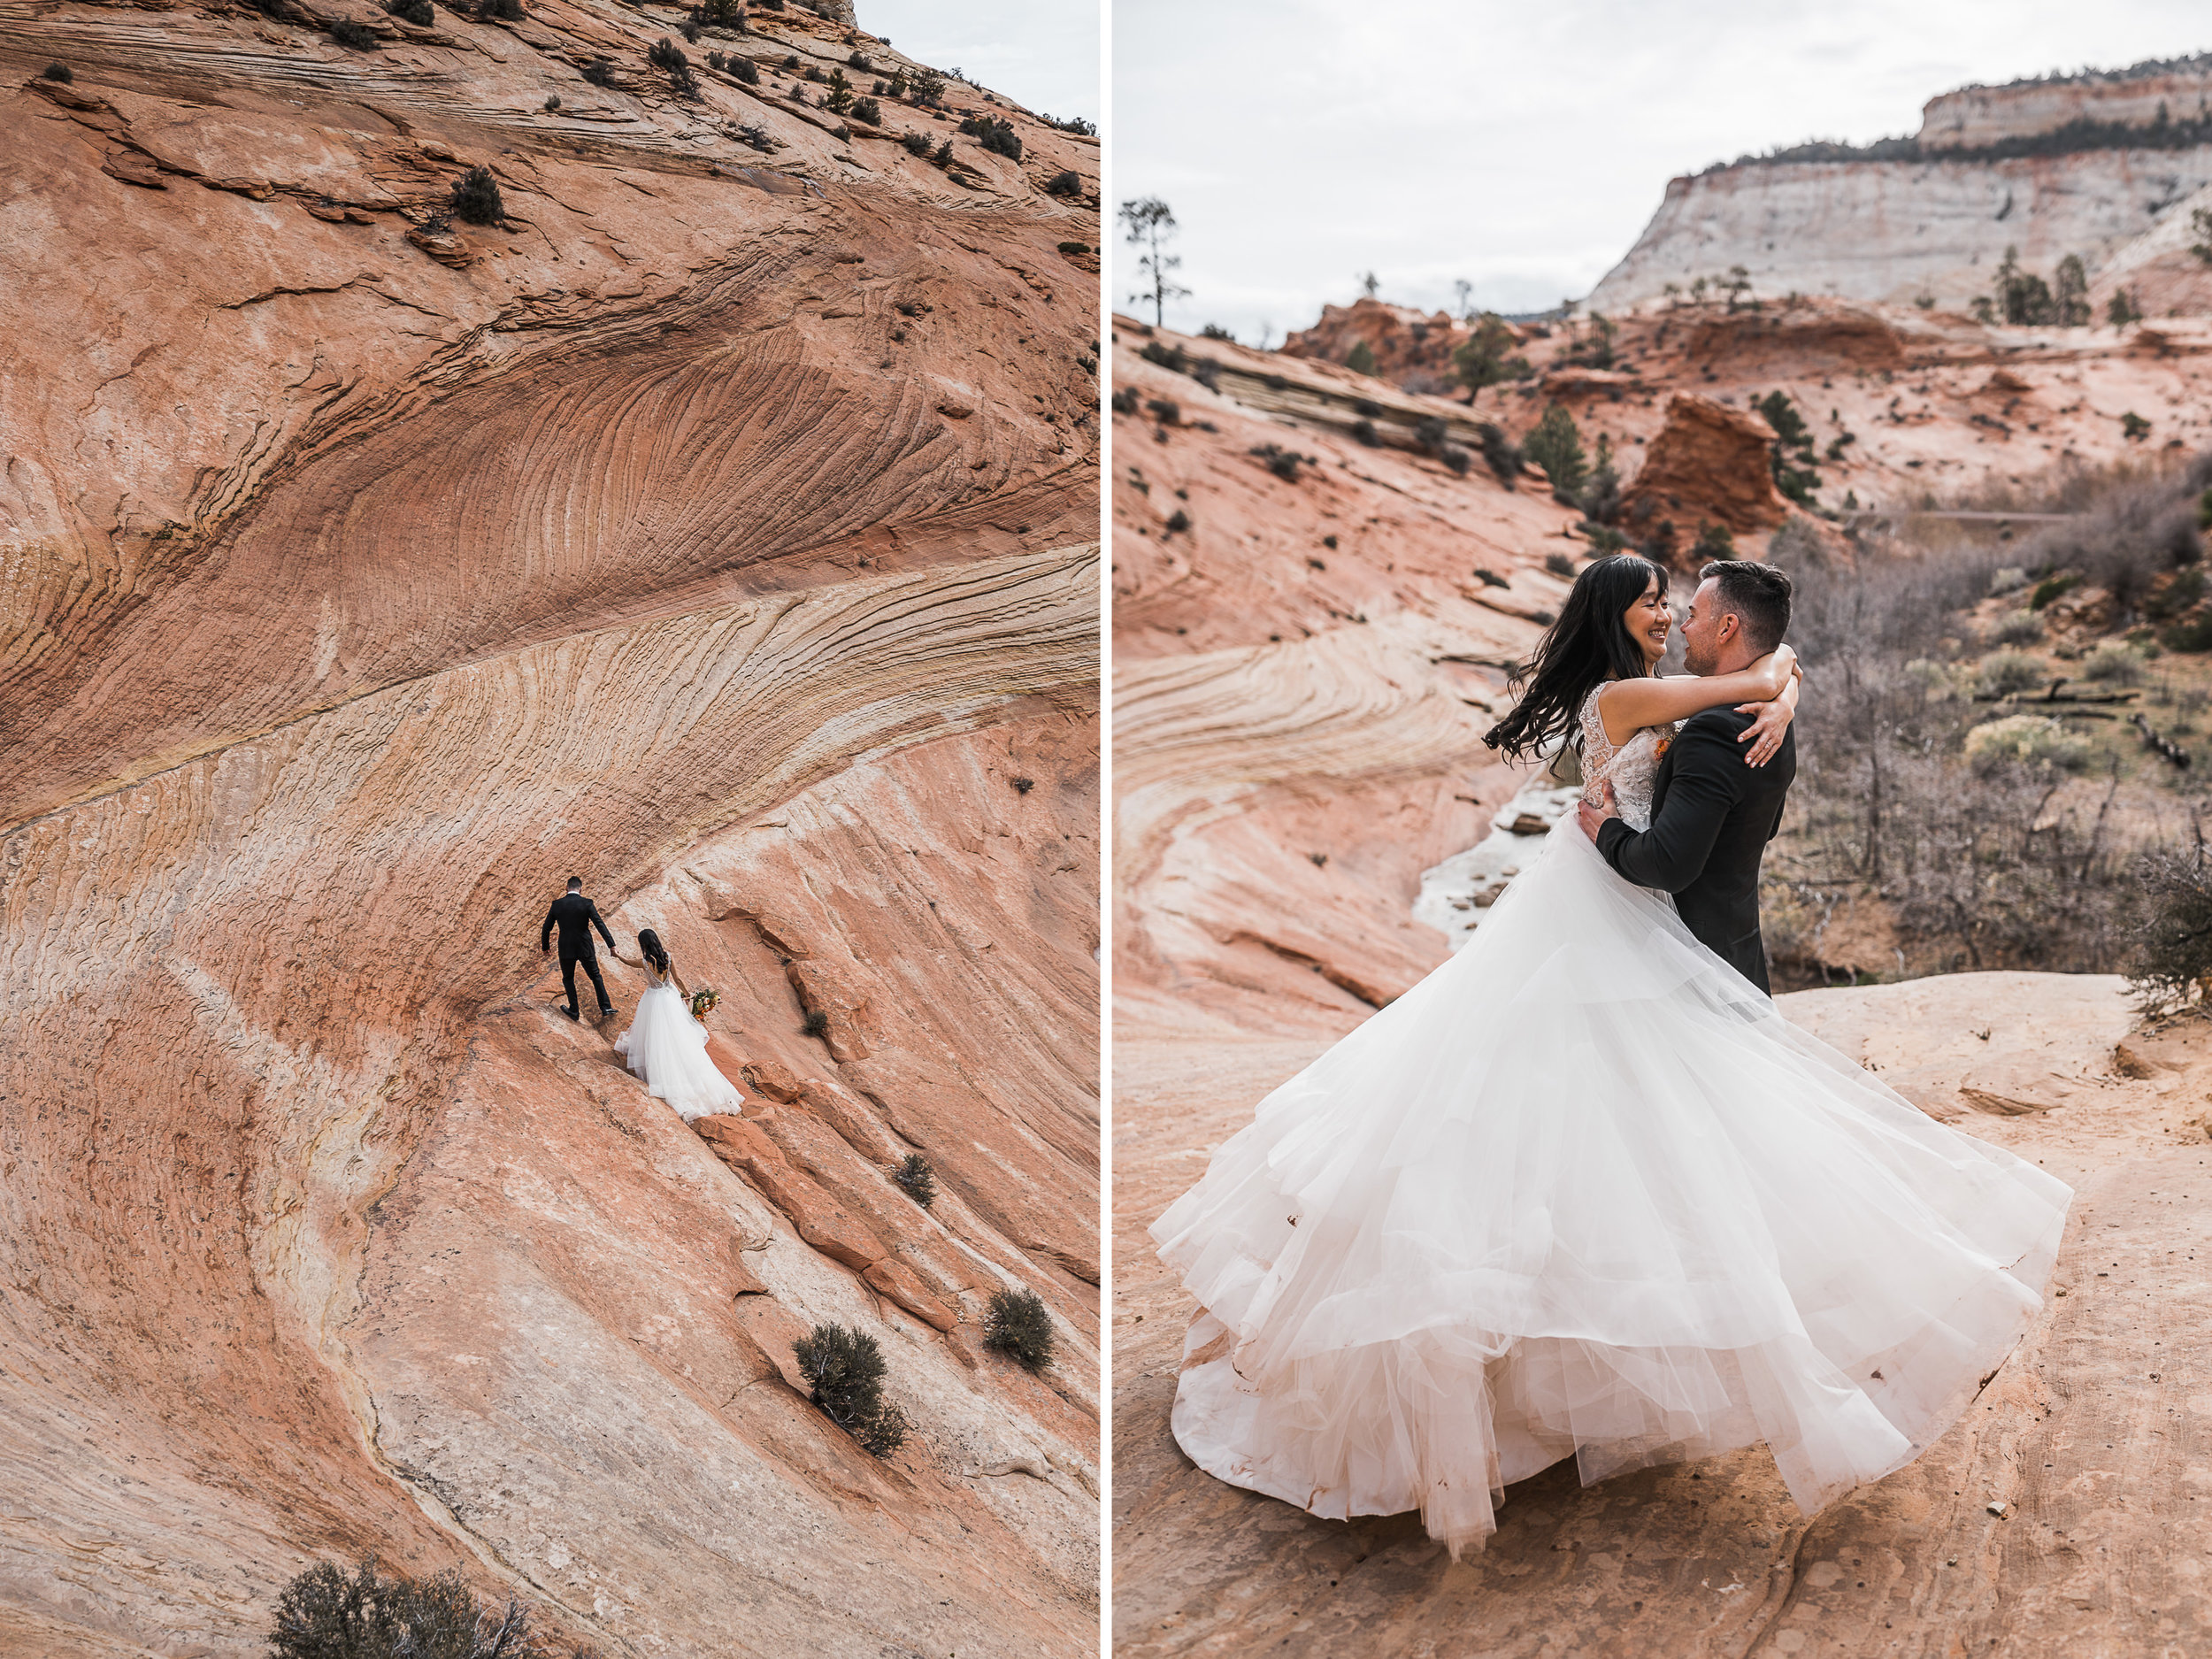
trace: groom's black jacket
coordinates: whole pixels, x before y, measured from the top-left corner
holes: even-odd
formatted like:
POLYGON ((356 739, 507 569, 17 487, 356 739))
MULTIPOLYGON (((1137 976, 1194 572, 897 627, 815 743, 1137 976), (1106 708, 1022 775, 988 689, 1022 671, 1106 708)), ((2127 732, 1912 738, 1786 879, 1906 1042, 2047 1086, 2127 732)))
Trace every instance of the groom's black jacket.
POLYGON ((593 953, 590 931, 595 926, 611 950, 615 944, 593 902, 580 894, 570 893, 552 902, 541 930, 541 950, 547 947, 555 926, 559 928, 562 956, 569 957, 590 956, 593 953))
POLYGON ((1695 937, 1764 992, 1770 987, 1759 918, 1758 881, 1763 849, 1778 829, 1787 790, 1794 777, 1794 731, 1786 731, 1779 750, 1763 768, 1749 767, 1739 737, 1755 718, 1728 709, 1705 710, 1686 722, 1662 761, 1655 780, 1650 829, 1639 833, 1617 818, 1601 824, 1596 846, 1610 865, 1632 883, 1674 894, 1681 918, 1695 937))

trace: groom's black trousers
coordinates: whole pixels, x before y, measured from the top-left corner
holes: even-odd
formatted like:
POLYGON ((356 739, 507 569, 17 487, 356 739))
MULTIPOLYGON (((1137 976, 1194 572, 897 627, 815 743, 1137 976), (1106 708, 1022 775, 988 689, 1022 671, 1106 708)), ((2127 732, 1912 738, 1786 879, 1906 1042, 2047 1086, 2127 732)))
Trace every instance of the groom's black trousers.
POLYGON ((579 1006, 575 974, 578 964, 582 966, 596 993, 599 1009, 605 1010, 611 1006, 595 955, 588 936, 581 950, 572 950, 565 941, 558 954, 568 1009, 577 1012, 579 1006))

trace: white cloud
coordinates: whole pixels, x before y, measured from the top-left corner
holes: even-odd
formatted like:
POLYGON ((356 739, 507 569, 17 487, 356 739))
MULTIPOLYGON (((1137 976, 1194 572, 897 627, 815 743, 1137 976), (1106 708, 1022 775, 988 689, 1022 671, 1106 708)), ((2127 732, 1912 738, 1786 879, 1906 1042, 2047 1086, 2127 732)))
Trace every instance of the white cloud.
POLYGON ((896 47, 902 53, 941 70, 958 68, 984 88, 1005 95, 1030 109, 1064 119, 1079 117, 1097 123, 1102 111, 1099 0, 968 0, 951 5, 940 0, 856 0, 860 26, 896 47))

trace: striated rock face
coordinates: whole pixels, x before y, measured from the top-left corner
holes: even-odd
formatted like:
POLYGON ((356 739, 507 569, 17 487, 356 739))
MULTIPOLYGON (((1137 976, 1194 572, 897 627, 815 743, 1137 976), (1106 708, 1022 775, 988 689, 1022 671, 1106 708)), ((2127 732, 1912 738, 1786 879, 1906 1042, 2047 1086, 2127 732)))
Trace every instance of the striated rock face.
POLYGON ((2064 256, 2080 256, 2093 283, 2139 240, 2169 221, 2187 225, 2186 200, 2212 184, 2212 145, 2187 150, 2109 150, 1991 160, 1791 162, 1742 165, 1670 180, 1658 211, 1629 252, 1587 297, 1590 306, 1607 312, 1661 299, 1669 283, 1685 288, 1698 278, 1717 278, 1740 263, 1761 294, 1803 293, 1907 304, 1924 299, 1957 309, 1990 290, 1993 271, 2011 246, 2025 267, 2049 279, 2064 256))
POLYGON ((1919 138, 1928 144, 1979 146, 2047 134, 2076 120, 2150 127, 2161 119, 2193 119, 2212 96, 2212 58, 2201 56, 2176 63, 2145 65, 2135 70, 2049 78, 1995 87, 1970 87, 1939 95, 1924 104, 1919 138))
POLYGON ((1639 534, 1649 534, 1660 522, 1671 522, 1687 537, 1709 522, 1744 534, 1774 527, 1786 516, 1789 506, 1775 488, 1768 462, 1776 436, 1773 427, 1758 414, 1691 393, 1677 392, 1669 398, 1664 425, 1623 500, 1623 519, 1639 534))
POLYGON ((1766 1453, 1756 1451, 1578 1486, 1571 1462, 1509 1488, 1488 1548, 1455 1565, 1413 1515, 1331 1523, 1214 1480, 1192 1468, 1167 1432, 1188 1300, 1158 1266, 1142 1230, 1202 1169, 1202 1155, 1247 1119, 1253 1103, 1325 1047, 1328 1033, 1194 1032, 1118 1046, 1115 1170, 1117 1429, 1116 1651, 1133 1656, 1258 1651, 1459 1659, 1565 1651, 1727 1656, 1747 1653, 2148 1653, 2203 1642, 2208 1620, 2183 1540, 2203 1536, 2193 1472, 2207 1454, 2212 1363, 2185 1333, 2212 1310, 2204 1090, 2212 1081, 2212 1039, 2202 1024, 2136 1033, 2117 979, 1985 972, 1779 998, 1788 1017, 1892 1079, 1927 1109, 2047 1167, 2077 1189, 2067 1235, 2043 1314, 1960 1424, 1916 1462, 1809 1519, 1795 1512, 1766 1453))
POLYGON ((0 301, 16 371, 0 386, 1 982, 14 1038, 1 1053, 0 1647, 86 1655, 257 1654, 276 1588, 310 1561, 373 1550, 410 1572, 453 1565, 603 1653, 1085 1653, 1095 1644, 1097 1365, 1095 281, 1055 246, 1097 240, 1094 206, 1041 191, 1062 167, 1094 180, 1096 147, 1010 112, 1025 146, 1018 165, 886 96, 882 134, 788 100, 783 58, 842 65, 845 30, 793 9, 688 49, 702 96, 680 98, 643 53, 673 20, 549 2, 515 24, 375 19, 381 50, 342 49, 308 12, 187 13, 64 4, 0 24, 18 77, 59 58, 71 82, 12 82, 0 301), (611 1052, 643 987, 634 938, 656 928, 689 983, 718 988, 709 1051, 749 1098, 742 1118, 684 1125, 611 1052), (876 1335, 913 1437, 879 1463, 807 1404, 790 1343, 821 1320, 876 1335), (539 919, 575 872, 622 940, 606 1027, 564 1020, 539 919), (985 1304, 1002 1286, 1035 1289, 1060 1335, 1058 1363, 1033 1378, 979 1341, 985 1304), (453 182, 480 164, 499 182, 503 219, 451 218, 453 182), (924 1211, 888 1176, 919 1150, 942 1194, 924 1211), (950 172, 907 155, 902 129, 954 141, 950 172), (757 88, 705 65, 709 47, 762 64, 757 88))
POLYGON ((2166 256, 2185 249, 2192 211, 2212 198, 2212 144, 2172 142, 2202 132, 2170 125, 2203 120, 2212 95, 2212 58, 2200 58, 2124 70, 1959 89, 1929 100, 1910 158, 1743 163, 1671 180, 1660 208, 1635 245, 1588 297, 1597 310, 1625 309, 1741 265, 1760 294, 1795 293, 1957 306, 1991 290, 1993 271, 2012 247, 2026 268, 2050 279, 2062 258, 2078 255, 2087 267, 2098 317, 2116 287, 2128 286, 2137 308, 2160 316, 2212 310, 2212 288, 2166 256), (2063 149, 2054 135, 2065 130, 2140 128, 2143 142, 2093 149, 2085 136, 2063 149))

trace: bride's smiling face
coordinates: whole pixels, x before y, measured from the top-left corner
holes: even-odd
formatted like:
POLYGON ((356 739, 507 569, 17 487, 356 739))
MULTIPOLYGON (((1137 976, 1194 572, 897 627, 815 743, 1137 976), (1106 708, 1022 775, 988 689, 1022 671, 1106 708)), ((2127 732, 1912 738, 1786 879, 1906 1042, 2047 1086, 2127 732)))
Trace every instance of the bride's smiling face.
POLYGON ((1665 654, 1672 624, 1672 612, 1656 575, 1653 576, 1643 593, 1624 613, 1623 620, 1627 632, 1643 651, 1647 671, 1655 665, 1665 654))

